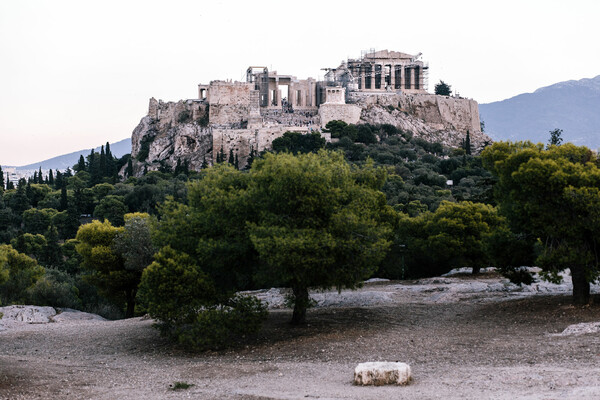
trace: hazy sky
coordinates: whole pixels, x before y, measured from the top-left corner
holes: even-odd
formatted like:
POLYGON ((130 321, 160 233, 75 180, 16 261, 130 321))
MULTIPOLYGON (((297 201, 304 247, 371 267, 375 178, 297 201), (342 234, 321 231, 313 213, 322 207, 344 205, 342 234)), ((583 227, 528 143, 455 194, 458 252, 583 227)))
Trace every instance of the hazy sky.
POLYGON ((485 103, 504 99, 564 80, 590 78, 600 74, 600 4, 599 0, 543 1, 514 0, 488 1, 446 0, 412 1, 274 1, 198 1, 172 0, 168 1, 0 0, 0 165, 24 165, 65 153, 127 138, 147 111, 149 97, 172 101, 197 97, 197 84, 219 79, 243 80, 248 65, 265 65, 274 70, 301 78, 322 76, 321 67, 337 67, 342 59, 360 57, 362 49, 386 49, 415 54, 422 51, 422 59, 430 64, 429 90, 442 78, 463 96, 485 103))

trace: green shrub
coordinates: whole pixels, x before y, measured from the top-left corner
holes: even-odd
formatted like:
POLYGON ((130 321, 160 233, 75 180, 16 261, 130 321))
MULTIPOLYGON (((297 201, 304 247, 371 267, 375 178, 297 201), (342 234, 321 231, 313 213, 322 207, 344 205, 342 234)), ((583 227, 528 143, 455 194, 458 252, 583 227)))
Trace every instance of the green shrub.
POLYGON ((42 306, 63 307, 77 309, 81 309, 82 303, 78 296, 79 292, 74 278, 65 272, 55 269, 47 268, 44 276, 35 283, 35 285, 28 289, 28 297, 31 304, 42 306))
POLYGON ((266 308, 257 298, 236 296, 230 298, 218 294, 211 280, 189 255, 174 250, 168 246, 162 248, 155 256, 155 261, 144 271, 140 287, 140 299, 152 317, 160 321, 157 325, 162 334, 175 340, 187 348, 194 350, 216 349, 225 347, 233 342, 234 338, 258 331, 267 313, 266 308))
POLYGON ((237 296, 232 298, 227 306, 221 305, 214 308, 202 310, 197 314, 196 319, 193 323, 181 326, 174 329, 178 342, 187 348, 194 350, 219 349, 230 346, 236 338, 255 333, 259 331, 267 314, 266 306, 254 297, 237 296))

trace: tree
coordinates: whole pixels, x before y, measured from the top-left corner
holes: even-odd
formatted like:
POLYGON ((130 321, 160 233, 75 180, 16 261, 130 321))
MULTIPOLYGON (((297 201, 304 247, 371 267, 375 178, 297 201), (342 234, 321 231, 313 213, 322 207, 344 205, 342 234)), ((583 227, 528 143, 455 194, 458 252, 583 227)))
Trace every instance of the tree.
POLYGON ((3 172, 1 166, 0 167, 0 192, 4 191, 5 187, 4 173, 3 172))
POLYGON ((464 144, 465 154, 467 155, 471 155, 472 153, 472 148, 470 136, 470 131, 469 133, 468 129, 464 140, 464 144))
POLYGON ((342 136, 342 134, 347 127, 349 125, 345 122, 340 120, 332 120, 327 123, 324 130, 326 132, 330 132, 332 138, 338 138, 342 136))
POLYGON ((451 86, 444 82, 441 79, 439 83, 435 85, 434 93, 437 95, 447 96, 451 96, 452 93, 451 86))
POLYGON ((23 304, 27 302, 27 289, 33 286, 44 274, 44 269, 33 259, 24 254, 20 253, 9 245, 0 245, 0 264, 4 259, 4 273, 2 274, 6 279, 6 270, 8 270, 8 278, 0 287, 0 302, 4 304, 11 303, 19 303, 23 304))
POLYGON ((290 152, 293 154, 315 152, 322 148, 324 148, 326 143, 324 138, 320 134, 316 132, 305 134, 298 132, 291 132, 289 131, 284 133, 284 135, 276 139, 272 143, 272 148, 275 153, 284 152, 290 152))
POLYGON ((550 138, 548 144, 550 146, 554 145, 556 146, 560 146, 563 140, 561 136, 562 136, 563 130, 557 128, 549 132, 550 134, 550 138))
POLYGON ((145 213, 131 213, 124 216, 125 221, 124 230, 117 234, 114 240, 114 250, 124 259, 124 267, 129 271, 143 271, 152 261, 153 256, 156 250, 152 243, 150 227, 150 216, 145 213))
POLYGON ((298 324, 304 323, 309 302, 308 287, 328 288, 334 286, 340 290, 344 287, 353 288, 372 273, 385 254, 390 244, 387 238, 391 230, 385 220, 392 212, 386 204, 385 197, 379 190, 385 179, 384 172, 369 165, 363 169, 353 171, 340 154, 321 151, 317 154, 304 154, 295 157, 289 154, 266 155, 264 159, 255 161, 251 171, 251 182, 248 190, 252 204, 259 204, 262 211, 257 222, 249 225, 249 233, 253 244, 264 263, 258 273, 268 283, 282 283, 292 288, 294 309, 291 323, 298 324))
POLYGON ((597 159, 589 149, 568 144, 560 146, 551 146, 546 150, 542 143, 535 145, 529 142, 496 142, 482 153, 483 162, 498 178, 495 188, 495 194, 500 203, 500 210, 509 220, 514 231, 539 238, 544 247, 535 263, 544 269, 543 276, 552 281, 560 281, 559 271, 570 268, 573 284, 573 299, 576 304, 587 304, 590 298, 590 283, 597 279, 599 275, 600 217, 600 170, 597 165, 597 159))
POLYGON ((113 227, 109 221, 100 222, 94 220, 91 224, 82 225, 78 230, 76 238, 78 242, 76 249, 83 259, 82 265, 89 273, 87 280, 96 286, 106 295, 118 303, 125 304, 125 314, 127 318, 134 316, 136 295, 142 272, 138 270, 130 270, 125 267, 125 261, 122 256, 117 253, 114 247, 114 240, 125 229, 121 227, 113 227))
POLYGON ((125 171, 125 174, 128 178, 133 176, 133 169, 132 160, 130 156, 127 162, 127 167, 125 171))
POLYGON ((124 202, 124 198, 122 196, 108 195, 101 200, 94 210, 94 217, 101 219, 106 219, 116 226, 123 226, 124 222, 124 216, 128 211, 128 209, 124 202))

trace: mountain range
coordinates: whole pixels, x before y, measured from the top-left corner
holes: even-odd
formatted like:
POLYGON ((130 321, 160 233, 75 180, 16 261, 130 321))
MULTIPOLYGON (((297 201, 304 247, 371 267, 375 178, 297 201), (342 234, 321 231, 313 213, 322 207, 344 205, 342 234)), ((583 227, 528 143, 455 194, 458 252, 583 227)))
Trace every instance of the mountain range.
MULTIPOLYGON (((72 168, 78 161, 81 155, 85 157, 90 154, 91 148, 55 157, 42 161, 22 166, 17 167, 18 170, 31 170, 41 168, 44 170, 50 169, 63 171, 68 167, 72 168)), ((110 143, 111 152, 115 157, 119 158, 131 152, 131 138, 127 138, 114 143, 110 143)), ((101 146, 99 146, 93 150, 98 153, 101 151, 101 146)))
POLYGON ((485 132, 495 140, 509 140, 513 141, 524 140, 547 143, 550 137, 549 132, 557 128, 563 130, 562 137, 564 142, 571 142, 577 145, 584 145, 592 149, 600 149, 600 75, 594 78, 568 81, 558 83, 538 89, 532 93, 525 93, 505 100, 479 105, 480 118, 485 124, 485 132))

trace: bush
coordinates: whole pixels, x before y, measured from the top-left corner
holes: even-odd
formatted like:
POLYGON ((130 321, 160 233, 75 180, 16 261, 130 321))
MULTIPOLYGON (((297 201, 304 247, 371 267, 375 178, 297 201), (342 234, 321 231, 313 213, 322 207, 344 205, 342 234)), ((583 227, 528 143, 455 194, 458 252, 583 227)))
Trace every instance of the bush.
POLYGON ((66 273, 57 269, 47 268, 44 276, 35 283, 28 291, 28 297, 31 304, 42 306, 63 307, 77 309, 81 309, 82 305, 81 301, 78 296, 79 292, 74 278, 66 273))
POLYGON ((268 314, 266 307, 256 297, 244 296, 236 296, 230 300, 229 305, 203 310, 198 313, 195 321, 191 324, 178 327, 174 330, 177 336, 178 342, 187 348, 194 350, 219 349, 230 346, 238 338, 258 332, 268 314))
POLYGON ((162 334, 175 340, 187 348, 194 350, 219 349, 233 343, 234 338, 258 331, 267 314, 266 308, 257 298, 236 296, 228 298, 217 293, 211 280, 189 255, 174 250, 169 246, 163 247, 155 257, 155 261, 144 271, 140 288, 140 297, 152 317, 160 321, 157 326, 162 334))

